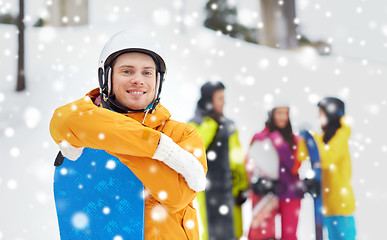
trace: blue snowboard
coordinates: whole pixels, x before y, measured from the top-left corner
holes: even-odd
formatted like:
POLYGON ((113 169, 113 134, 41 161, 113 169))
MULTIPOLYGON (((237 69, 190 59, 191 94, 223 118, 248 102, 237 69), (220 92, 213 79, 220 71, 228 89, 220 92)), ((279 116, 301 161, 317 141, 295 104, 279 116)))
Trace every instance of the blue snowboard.
MULTIPOLYGON (((99 150, 88 148, 84 148, 82 155, 75 162, 62 157, 63 163, 56 167, 54 179, 54 193, 61 240, 95 240, 99 239, 108 240, 144 240, 144 207, 143 184, 133 173, 130 169, 120 162, 116 157, 109 154, 103 150, 99 150)), ((59 152, 57 159, 62 155, 59 152)))
POLYGON ((315 177, 314 178, 320 183, 320 187, 317 194, 312 196, 314 200, 314 206, 315 226, 315 230, 316 240, 322 240, 323 238, 323 219, 322 208, 321 185, 321 165, 319 153, 317 145, 312 135, 307 131, 303 131, 302 130, 301 135, 305 140, 310 159, 311 163, 312 169, 314 172, 315 177))

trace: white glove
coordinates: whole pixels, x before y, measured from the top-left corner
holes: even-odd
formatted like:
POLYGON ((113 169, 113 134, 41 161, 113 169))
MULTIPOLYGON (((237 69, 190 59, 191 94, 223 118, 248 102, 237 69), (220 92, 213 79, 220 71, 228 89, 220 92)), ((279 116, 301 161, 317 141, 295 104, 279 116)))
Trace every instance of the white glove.
POLYGON ((178 173, 182 175, 191 189, 197 192, 204 191, 206 184, 206 178, 203 166, 192 154, 182 148, 178 145, 169 137, 165 134, 161 133, 159 144, 152 158, 163 162, 178 173))
POLYGON ((62 141, 58 144, 60 149, 60 150, 63 156, 70 160, 74 161, 78 159, 82 154, 84 148, 83 147, 79 148, 74 147, 66 141, 62 141))

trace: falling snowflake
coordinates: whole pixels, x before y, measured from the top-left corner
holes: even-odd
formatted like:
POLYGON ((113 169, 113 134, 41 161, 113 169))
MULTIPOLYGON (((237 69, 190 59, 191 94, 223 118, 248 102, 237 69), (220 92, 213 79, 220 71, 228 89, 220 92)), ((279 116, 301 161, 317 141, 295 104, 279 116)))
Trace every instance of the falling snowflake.
POLYGON ((20 154, 20 149, 16 147, 12 147, 10 150, 10 155, 15 158, 19 156, 20 154))
POLYGON ((249 75, 249 76, 246 77, 245 80, 246 85, 251 86, 255 84, 255 80, 254 76, 249 75))
POLYGON ((99 139, 101 140, 105 139, 105 134, 104 133, 100 133, 98 136, 99 139))
POLYGON ((61 168, 60 170, 60 174, 63 175, 67 175, 68 174, 68 170, 65 168, 61 168))
POLYGON ((203 154, 202 150, 200 148, 196 148, 193 153, 194 156, 198 158, 202 156, 203 154))
POLYGON ((48 202, 49 198, 49 197, 45 192, 41 191, 40 191, 35 194, 35 198, 39 203, 44 204, 48 202))
POLYGON ((103 214, 108 215, 111 211, 109 207, 104 207, 102 210, 103 214))
POLYGON ((246 26, 252 26, 256 21, 258 14, 255 12, 249 9, 245 8, 246 9, 242 9, 238 10, 238 16, 237 14, 238 21, 242 24, 246 26))
POLYGON ((167 218, 168 214, 166 209, 161 205, 155 205, 151 211, 151 215, 153 220, 158 222, 163 221, 167 218))
POLYGON ((167 9, 158 9, 153 12, 153 19, 156 24, 160 26, 165 26, 169 24, 171 18, 170 13, 167 9))
POLYGON ((163 200, 167 199, 168 195, 166 191, 160 191, 158 195, 159 199, 162 200, 163 200))
POLYGON ((39 41, 48 43, 53 41, 54 40, 55 40, 57 33, 55 29, 56 28, 50 27, 43 27, 45 28, 40 28, 39 33, 39 41))
POLYGON ((193 229, 195 226, 195 222, 192 220, 187 220, 185 224, 186 228, 189 229, 193 229))
POLYGON ((269 94, 265 94, 263 98, 265 103, 272 103, 274 98, 273 95, 269 94))
POLYGON ((37 126, 41 119, 41 115, 40 110, 34 107, 28 107, 25 111, 24 116, 24 120, 27 126, 27 127, 31 128, 35 128, 37 126))
POLYGON ((11 179, 11 181, 10 179, 7 183, 7 187, 11 190, 15 190, 17 188, 18 184, 16 180, 11 179))
POLYGON ((88 226, 89 222, 89 217, 83 212, 78 212, 74 214, 71 219, 71 222, 74 228, 79 229, 84 229, 88 226))
POLYGON ((216 159, 217 155, 215 151, 209 151, 207 154, 207 159, 210 161, 214 161, 216 159))
POLYGON ((224 205, 221 205, 219 208, 219 213, 223 215, 224 215, 228 214, 229 210, 228 206, 224 205))
POLYGON ((263 69, 267 69, 270 65, 270 63, 268 59, 261 59, 258 64, 259 68, 263 69))
POLYGON ((284 67, 286 67, 288 64, 288 59, 285 57, 280 57, 278 60, 278 62, 279 66, 284 67))
POLYGON ((384 36, 387 36, 387 25, 385 25, 380 28, 381 32, 384 36))
POLYGON ((108 160, 105 167, 110 170, 112 170, 116 168, 116 162, 113 160, 108 160))

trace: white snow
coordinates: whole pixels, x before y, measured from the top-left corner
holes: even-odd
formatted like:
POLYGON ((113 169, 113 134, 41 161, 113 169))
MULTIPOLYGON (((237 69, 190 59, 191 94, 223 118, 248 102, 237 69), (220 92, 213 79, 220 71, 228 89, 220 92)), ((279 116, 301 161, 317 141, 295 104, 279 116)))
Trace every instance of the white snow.
MULTIPOLYGON (((50 118, 56 108, 69 102, 83 97, 86 92, 97 87, 97 60, 104 43, 114 32, 131 27, 144 29, 144 36, 156 38, 165 43, 168 72, 162 94, 162 102, 170 111, 174 119, 185 122, 193 116, 201 84, 215 77, 224 81, 226 88, 226 115, 235 121, 239 131, 242 147, 246 151, 253 134, 262 129, 267 116, 265 96, 271 96, 272 102, 278 98, 291 100, 292 124, 296 131, 306 122, 315 130, 319 130, 317 101, 326 96, 339 96, 345 100, 347 113, 351 116, 352 138, 358 145, 351 145, 353 183, 357 204, 355 215, 358 232, 358 240, 378 239, 385 234, 381 213, 386 211, 387 191, 385 187, 387 166, 386 158, 387 144, 385 137, 386 111, 385 82, 387 70, 387 20, 387 2, 382 0, 368 1, 340 1, 330 0, 317 2, 301 1, 298 11, 301 30, 313 40, 321 39, 332 43, 332 56, 324 57, 316 55, 308 48, 293 52, 275 50, 222 36, 202 27, 204 1, 144 1, 140 2, 121 0, 110 2, 100 0, 90 1, 90 25, 70 28, 31 28, 33 24, 46 8, 44 0, 38 1, 26 1, 26 14, 30 19, 26 32, 26 64, 27 90, 18 94, 14 90, 16 85, 17 39, 15 26, 0 24, 0 82, 0 180, 1 211, 0 224, 0 239, 59 239, 58 227, 52 189, 54 168, 53 163, 59 148, 49 135, 50 118), (358 146, 366 146, 360 151, 358 146)), ((300 240, 312 239, 313 229, 312 199, 307 196, 302 203, 298 234, 300 240)), ((17 12, 16 0, 2 0, 0 4, 1 12, 17 12)), ((244 206, 245 230, 249 222, 249 200, 244 206)), ((162 211, 154 211, 155 216, 158 220, 163 216, 162 211)), ((261 19, 256 16, 257 25, 261 19)))

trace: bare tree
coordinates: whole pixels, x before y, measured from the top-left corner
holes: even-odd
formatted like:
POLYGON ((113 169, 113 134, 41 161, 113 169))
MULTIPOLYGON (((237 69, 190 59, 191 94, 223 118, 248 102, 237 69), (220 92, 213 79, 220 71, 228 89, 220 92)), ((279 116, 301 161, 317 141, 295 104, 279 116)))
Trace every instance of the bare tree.
POLYGON ((24 22, 24 0, 19 0, 19 15, 17 19, 18 37, 18 70, 17 68, 18 73, 16 91, 23 91, 25 88, 25 80, 24 59, 24 31, 25 27, 24 22))

